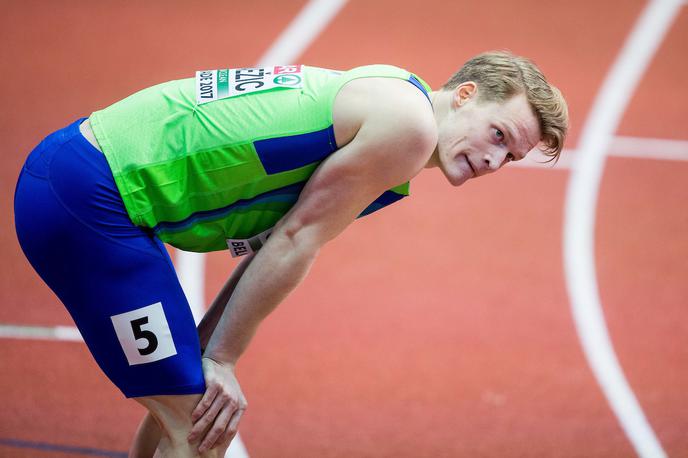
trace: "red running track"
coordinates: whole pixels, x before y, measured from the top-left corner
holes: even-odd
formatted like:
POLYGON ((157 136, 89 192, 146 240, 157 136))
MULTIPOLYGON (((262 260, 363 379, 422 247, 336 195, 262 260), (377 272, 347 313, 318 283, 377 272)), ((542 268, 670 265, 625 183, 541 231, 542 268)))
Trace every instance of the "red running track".
MULTIPOLYGON (((250 404, 240 433, 252 457, 477 456, 623 457, 634 453, 601 393, 583 357, 572 322, 564 282, 561 251, 562 211, 568 171, 513 168, 453 190, 436 172, 426 171, 412 183, 413 197, 356 223, 324 249, 306 282, 266 320, 239 366, 239 376, 250 404)), ((0 18, 0 62, 4 71, 0 133, 5 145, 0 174, 0 210, 10 216, 14 183, 25 154, 48 132, 148 85, 193 74, 199 68, 254 64, 304 3, 261 1, 248 3, 188 2, 7 2, 0 18)), ((611 158, 606 166, 597 211, 596 248, 598 279, 608 327, 624 371, 661 443, 671 457, 688 456, 688 371, 688 288, 685 281, 688 264, 687 162, 611 158)), ((309 64, 338 68, 380 62, 408 67, 437 87, 468 57, 483 50, 507 48, 533 58, 568 97, 573 125, 569 146, 573 149, 598 88, 642 8, 643 2, 523 2, 461 3, 432 0, 424 2, 351 1, 300 60, 309 64)), ((2 414, 0 438, 121 451, 126 450, 142 409, 126 400, 101 376, 82 343, 0 340, 2 414)), ((688 12, 683 8, 632 99, 619 130, 620 135, 686 140, 688 27, 688 12)), ((21 256, 10 217, 1 224, 0 324, 71 325, 67 314, 21 256)), ((234 264, 225 252, 208 257, 207 297, 213 296, 234 264)), ((0 445, 0 456, 52 456, 47 452, 0 445)))

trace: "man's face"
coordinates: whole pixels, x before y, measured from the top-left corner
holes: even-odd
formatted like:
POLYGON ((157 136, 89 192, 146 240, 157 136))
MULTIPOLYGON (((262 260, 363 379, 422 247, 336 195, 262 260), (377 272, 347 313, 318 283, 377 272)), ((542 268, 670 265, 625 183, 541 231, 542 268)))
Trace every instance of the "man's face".
POLYGON ((464 83, 452 92, 449 113, 438 125, 438 153, 441 169, 451 184, 457 186, 472 178, 496 171, 510 161, 523 159, 538 143, 541 135, 538 121, 533 112, 524 93, 517 95, 503 102, 488 102, 480 100, 475 83, 464 83))

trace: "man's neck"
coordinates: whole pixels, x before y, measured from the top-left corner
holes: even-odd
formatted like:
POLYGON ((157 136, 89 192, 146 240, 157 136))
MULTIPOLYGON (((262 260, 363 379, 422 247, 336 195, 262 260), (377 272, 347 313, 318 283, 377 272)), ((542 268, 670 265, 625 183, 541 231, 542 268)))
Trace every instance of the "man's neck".
MULTIPOLYGON (((432 105, 437 128, 442 120, 446 112, 446 103, 447 103, 444 91, 431 91, 429 95, 432 105)), ((425 166, 426 169, 439 167, 440 163, 437 145, 425 166)))

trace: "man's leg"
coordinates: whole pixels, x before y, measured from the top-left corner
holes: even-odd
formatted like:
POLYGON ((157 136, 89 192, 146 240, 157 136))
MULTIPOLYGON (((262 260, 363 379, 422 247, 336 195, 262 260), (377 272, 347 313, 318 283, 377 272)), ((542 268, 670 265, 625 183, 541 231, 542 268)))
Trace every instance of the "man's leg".
MULTIPOLYGON (((252 260, 254 255, 252 254, 243 259, 235 269, 225 284, 211 304, 198 327, 198 331, 200 340, 201 347, 204 349, 213 332, 238 282, 252 260)), ((149 411, 141 422, 134 438, 129 454, 129 458, 152 458, 161 437, 161 429, 149 411)))
POLYGON ((147 413, 141 422, 134 437, 129 453, 129 458, 149 458, 153 457, 161 437, 161 431, 159 426, 156 422, 151 414, 147 413))
MULTIPOLYGON (((141 425, 145 429, 145 433, 150 435, 159 434, 159 441, 154 455, 138 455, 142 456, 152 456, 164 458, 185 458, 190 457, 223 458, 230 442, 222 443, 202 455, 198 453, 201 437, 192 443, 188 442, 187 437, 193 425, 191 421, 191 413, 198 403, 202 395, 179 395, 177 396, 154 396, 135 398, 134 399, 148 409, 149 413, 141 425), (156 428, 150 423, 151 416, 156 428)), ((144 439, 142 445, 147 448, 146 452, 150 453, 151 435, 144 439)), ((139 449, 135 453, 143 453, 145 450, 139 449)))

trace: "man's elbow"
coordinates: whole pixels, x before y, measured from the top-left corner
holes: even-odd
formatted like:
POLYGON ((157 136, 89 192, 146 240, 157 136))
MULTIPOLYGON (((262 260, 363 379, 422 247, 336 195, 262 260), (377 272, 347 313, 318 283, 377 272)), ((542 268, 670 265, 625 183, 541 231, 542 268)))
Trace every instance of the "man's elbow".
POLYGON ((312 225, 309 224, 301 218, 297 217, 293 217, 287 219, 277 226, 273 232, 273 236, 281 237, 281 242, 285 244, 285 248, 290 252, 296 254, 311 257, 315 257, 320 248, 325 242, 312 225))

